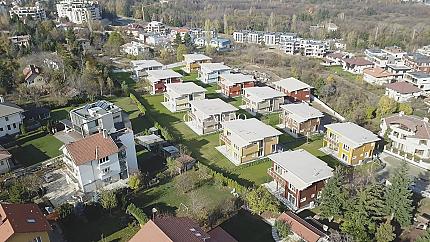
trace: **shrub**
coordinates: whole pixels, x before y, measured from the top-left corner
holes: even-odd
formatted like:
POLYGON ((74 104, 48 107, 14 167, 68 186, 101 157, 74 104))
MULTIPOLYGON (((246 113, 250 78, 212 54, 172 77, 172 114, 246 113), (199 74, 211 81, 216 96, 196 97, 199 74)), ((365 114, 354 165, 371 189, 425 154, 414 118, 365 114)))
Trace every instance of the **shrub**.
POLYGON ((286 222, 281 220, 276 220, 275 223, 274 227, 277 229, 278 234, 280 238, 284 238, 288 237, 291 233, 291 229, 290 225, 286 222))

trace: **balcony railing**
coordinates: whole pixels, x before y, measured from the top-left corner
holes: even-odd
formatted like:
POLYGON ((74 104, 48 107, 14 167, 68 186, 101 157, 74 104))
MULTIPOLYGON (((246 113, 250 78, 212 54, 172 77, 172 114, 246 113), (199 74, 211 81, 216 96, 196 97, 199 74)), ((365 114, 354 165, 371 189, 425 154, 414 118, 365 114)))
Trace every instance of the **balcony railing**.
POLYGON ((220 134, 220 139, 227 144, 229 144, 230 146, 231 142, 228 137, 223 134, 220 134))
POLYGON ((285 187, 286 183, 286 181, 277 173, 273 170, 273 167, 269 168, 268 168, 267 172, 269 176, 273 178, 275 180, 283 187, 285 187))

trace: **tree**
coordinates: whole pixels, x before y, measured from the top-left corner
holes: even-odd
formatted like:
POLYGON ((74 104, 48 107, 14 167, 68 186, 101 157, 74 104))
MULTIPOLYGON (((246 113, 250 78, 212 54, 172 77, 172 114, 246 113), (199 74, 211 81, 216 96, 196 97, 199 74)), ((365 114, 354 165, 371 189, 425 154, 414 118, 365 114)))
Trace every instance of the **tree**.
POLYGON ((403 162, 403 164, 395 170, 390 180, 391 185, 386 186, 384 195, 385 205, 385 210, 386 214, 391 216, 392 219, 394 219, 403 227, 407 226, 411 224, 413 208, 412 203, 412 191, 410 190, 410 186, 412 182, 410 177, 408 173, 408 166, 406 162, 403 162))
POLYGON ((136 190, 140 188, 141 186, 141 175, 138 173, 134 174, 132 174, 129 178, 128 185, 132 190, 136 190))
POLYGON ((129 88, 126 82, 124 80, 121 84, 121 89, 124 95, 125 96, 129 96, 129 88))
POLYGON ((168 157, 166 160, 167 172, 168 172, 170 176, 174 176, 180 173, 180 171, 181 165, 179 161, 178 163, 178 160, 172 157, 168 157))
POLYGON ((398 109, 399 112, 402 112, 407 115, 411 115, 413 113, 413 109, 409 104, 405 103, 400 103, 398 109))
POLYGON ((148 217, 146 215, 143 210, 137 207, 132 203, 127 206, 126 213, 131 215, 138 221, 141 226, 143 225, 148 221, 149 221, 148 217))
POLYGON ((346 205, 347 199, 348 196, 343 183, 344 177, 343 179, 343 174, 341 170, 336 170, 335 174, 328 181, 325 185, 321 193, 321 196, 318 200, 319 207, 321 211, 321 216, 325 218, 331 218, 336 216, 340 216, 343 214, 345 205, 346 205))
POLYGON ((109 36, 109 37, 105 45, 105 48, 114 52, 115 53, 119 53, 119 47, 125 43, 125 41, 121 34, 117 32, 112 32, 109 36))
POLYGON ((396 235, 395 235, 393 226, 391 225, 389 220, 388 220, 384 223, 380 224, 378 228, 377 229, 375 236, 376 242, 390 242, 394 240, 396 235))
POLYGON ((109 91, 110 95, 112 95, 112 91, 114 87, 114 83, 113 81, 109 76, 106 81, 107 87, 109 91))
POLYGON ((429 242, 430 240, 430 229, 427 229, 426 232, 419 237, 417 238, 415 242, 429 242))
POLYGON ((291 228, 289 224, 285 221, 280 220, 276 220, 274 226, 277 230, 278 234, 280 238, 284 238, 288 237, 291 233, 291 228))
POLYGON ((386 96, 382 96, 379 101, 377 110, 376 111, 377 117, 380 118, 393 113, 396 112, 397 108, 397 102, 394 100, 386 96))
POLYGON ((27 190, 26 189, 21 182, 15 182, 9 189, 8 191, 9 195, 9 202, 14 203, 22 203, 27 202, 29 201, 28 196, 27 190))
POLYGON ((187 33, 186 33, 184 37, 184 43, 186 47, 191 48, 193 45, 192 39, 190 35, 187 33))
POLYGON ((22 135, 25 135, 27 132, 27 130, 24 123, 20 125, 20 131, 22 135))
POLYGON ((181 37, 179 32, 177 33, 176 34, 174 41, 175 44, 178 45, 182 44, 182 37, 181 37))
POLYGON ((259 186, 259 187, 253 190, 246 194, 245 199, 252 213, 260 214, 266 211, 271 212, 279 212, 279 208, 280 206, 278 201, 271 195, 267 189, 262 186, 259 186))
POLYGON ((65 203, 59 206, 61 207, 58 208, 58 212, 61 219, 65 219, 67 218, 73 213, 74 207, 72 204, 68 203, 65 203))
POLYGON ((187 54, 187 50, 188 51, 185 45, 183 44, 179 44, 176 51, 177 59, 177 61, 182 61, 184 60, 184 56, 182 55, 187 54))
POLYGON ((111 212, 111 210, 119 205, 118 204, 118 203, 115 192, 111 190, 103 190, 100 194, 100 205, 105 209, 109 209, 110 214, 111 212))

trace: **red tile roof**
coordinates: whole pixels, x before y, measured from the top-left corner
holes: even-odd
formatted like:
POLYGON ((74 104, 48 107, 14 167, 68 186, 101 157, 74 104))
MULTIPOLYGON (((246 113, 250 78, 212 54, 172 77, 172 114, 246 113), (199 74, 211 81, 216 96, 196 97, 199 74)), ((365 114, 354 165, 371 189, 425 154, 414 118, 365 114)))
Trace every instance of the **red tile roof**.
POLYGON ((417 87, 407 82, 394 82, 396 83, 391 83, 386 85, 386 88, 393 90, 401 94, 408 94, 421 92, 421 90, 417 87))
POLYGON ((118 148, 117 146, 110 136, 104 137, 103 133, 97 133, 66 145, 66 148, 76 165, 81 165, 93 160, 97 160, 109 156, 118 152, 118 148))
POLYGON ((367 74, 376 78, 380 78, 393 76, 395 75, 391 73, 382 68, 378 67, 373 67, 375 68, 367 68, 363 70, 364 74, 367 74))
POLYGON ((365 59, 360 57, 355 57, 357 58, 347 58, 342 60, 347 63, 347 64, 361 66, 373 65, 373 63, 365 59))
POLYGON ((292 231, 306 241, 311 242, 317 242, 321 237, 325 237, 326 235, 322 232, 297 215, 292 212, 288 211, 283 213, 278 217, 278 220, 284 221, 288 223, 290 226, 292 231))

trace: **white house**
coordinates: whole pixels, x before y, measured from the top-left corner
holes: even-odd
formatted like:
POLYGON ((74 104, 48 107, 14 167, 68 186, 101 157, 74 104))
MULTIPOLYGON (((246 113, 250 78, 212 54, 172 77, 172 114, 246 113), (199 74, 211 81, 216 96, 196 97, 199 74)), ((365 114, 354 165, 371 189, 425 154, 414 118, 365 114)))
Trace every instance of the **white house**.
POLYGON ((20 126, 23 122, 24 117, 23 114, 24 110, 18 106, 12 103, 5 101, 3 97, 0 97, 0 137, 2 137, 8 135, 14 135, 19 133, 20 131, 20 126))
POLYGON ((145 32, 152 33, 164 33, 166 32, 166 28, 164 24, 162 22, 156 21, 151 21, 144 27, 145 31, 145 32))
POLYGON ((0 174, 3 174, 8 172, 11 170, 12 162, 12 156, 4 147, 0 146, 0 174))
POLYGON ((430 90, 430 74, 425 72, 409 72, 404 75, 404 81, 408 82, 417 87, 421 89, 421 90, 425 92, 429 92, 430 90))
POLYGON ((367 68, 363 70, 363 79, 367 82, 371 84, 382 85, 389 83, 391 83, 395 78, 394 74, 393 74, 382 68, 378 67, 375 67, 371 68, 367 68))
POLYGON ((263 87, 251 87, 243 89, 243 102, 245 103, 245 107, 249 112, 254 114, 257 113, 263 114, 267 113, 276 112, 281 110, 281 105, 284 104, 285 98, 285 94, 270 87, 267 86, 263 87))
POLYGON ((146 45, 139 42, 133 41, 132 42, 122 45, 121 48, 122 52, 128 55, 137 56, 141 55, 148 51, 149 51, 150 47, 146 45))
POLYGON ((205 99, 205 95, 206 89, 198 85, 193 82, 186 82, 184 83, 174 83, 166 84, 166 91, 164 94, 164 101, 163 105, 165 105, 169 110, 173 112, 189 110, 190 106, 190 101, 196 100, 200 100, 205 99))
POLYGON ((213 83, 217 83, 219 80, 219 75, 222 74, 226 74, 230 73, 231 69, 231 68, 227 66, 222 63, 202 63, 200 64, 199 75, 199 80, 207 84, 213 83))
POLYGON ((135 73, 136 78, 139 80, 139 78, 147 76, 147 75, 146 71, 151 70, 159 70, 163 69, 164 65, 159 62, 155 60, 138 60, 134 61, 131 61, 132 66, 135 73))
POLYGON ((403 103, 401 102, 406 102, 414 98, 419 98, 417 97, 421 96, 422 90, 417 87, 407 82, 394 82, 396 83, 391 83, 386 85, 386 88, 385 95, 393 99, 398 102, 403 103))
POLYGON ((57 14, 59 18, 66 18, 70 21, 76 24, 82 24, 90 20, 101 20, 101 15, 102 13, 99 4, 96 2, 85 0, 62 0, 56 4, 57 14))
POLYGON ((343 59, 343 64, 342 62, 343 70, 346 71, 347 71, 353 74, 362 74, 364 70, 364 69, 374 67, 374 63, 363 58, 359 57, 355 57, 353 58, 349 58, 343 59))

